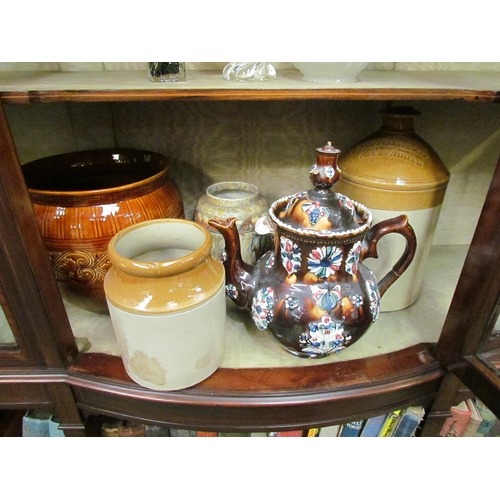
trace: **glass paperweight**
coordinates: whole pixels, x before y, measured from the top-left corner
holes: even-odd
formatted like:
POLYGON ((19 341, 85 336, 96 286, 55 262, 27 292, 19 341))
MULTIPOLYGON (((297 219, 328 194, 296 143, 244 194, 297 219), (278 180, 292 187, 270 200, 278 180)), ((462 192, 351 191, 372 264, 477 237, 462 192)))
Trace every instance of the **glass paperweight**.
POLYGON ((186 80, 185 62, 148 62, 148 76, 151 81, 156 82, 177 82, 186 80))
POLYGON ((274 67, 270 63, 264 62, 232 62, 227 64, 223 70, 223 75, 224 79, 231 81, 251 82, 254 81, 265 81, 274 80, 276 77, 276 72, 274 67))

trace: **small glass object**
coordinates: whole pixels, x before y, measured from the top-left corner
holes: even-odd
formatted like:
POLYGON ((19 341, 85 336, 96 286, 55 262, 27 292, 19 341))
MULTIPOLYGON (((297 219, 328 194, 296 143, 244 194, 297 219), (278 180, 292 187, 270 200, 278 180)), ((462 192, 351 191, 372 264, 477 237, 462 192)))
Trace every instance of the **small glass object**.
POLYGON ((232 62, 227 64, 223 70, 223 75, 224 79, 231 81, 251 82, 252 81, 265 81, 274 80, 276 77, 276 70, 270 63, 264 62, 232 62))
POLYGON ((186 80, 185 62, 148 62, 148 75, 150 80, 154 82, 177 82, 186 80))

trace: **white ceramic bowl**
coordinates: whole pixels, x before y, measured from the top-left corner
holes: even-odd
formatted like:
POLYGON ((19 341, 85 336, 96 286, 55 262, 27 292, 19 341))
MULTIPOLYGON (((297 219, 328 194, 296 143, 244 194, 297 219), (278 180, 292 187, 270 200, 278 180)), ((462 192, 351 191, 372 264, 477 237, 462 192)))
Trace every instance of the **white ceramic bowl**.
POLYGON ((369 64, 366 62, 295 62, 294 65, 303 75, 303 79, 306 81, 315 82, 338 83, 351 83, 357 81, 357 75, 369 64))

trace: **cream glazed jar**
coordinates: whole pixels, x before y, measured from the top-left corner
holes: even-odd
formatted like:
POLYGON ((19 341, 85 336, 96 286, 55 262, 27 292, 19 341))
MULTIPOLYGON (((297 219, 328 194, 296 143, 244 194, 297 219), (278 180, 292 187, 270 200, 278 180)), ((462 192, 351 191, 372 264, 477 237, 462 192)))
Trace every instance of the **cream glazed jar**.
POLYGON ((195 222, 179 219, 158 219, 133 225, 117 233, 109 243, 108 252, 112 266, 105 277, 104 288, 114 331, 121 349, 125 368, 130 377, 141 386, 156 390, 176 390, 192 386, 207 378, 218 369, 224 357, 226 308, 225 293, 225 277, 223 264, 211 256, 211 237, 207 230, 195 222))

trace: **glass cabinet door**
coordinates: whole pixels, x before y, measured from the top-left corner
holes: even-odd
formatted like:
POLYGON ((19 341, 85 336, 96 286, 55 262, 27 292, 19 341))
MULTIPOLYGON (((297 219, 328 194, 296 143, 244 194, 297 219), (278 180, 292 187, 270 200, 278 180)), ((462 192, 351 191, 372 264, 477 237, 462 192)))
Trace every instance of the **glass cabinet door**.
POLYGON ((500 303, 500 160, 499 160, 457 285, 437 347, 436 353, 441 363, 496 414, 500 417, 500 323, 499 319, 500 303))
POLYGON ((0 349, 12 348, 16 346, 16 341, 11 327, 4 312, 3 307, 0 307, 0 349))
POLYGON ((63 308, 62 302, 57 288, 34 214, 33 209, 21 170, 18 157, 3 108, 0 102, 0 310, 0 367, 62 367, 77 354, 77 347, 63 308))

